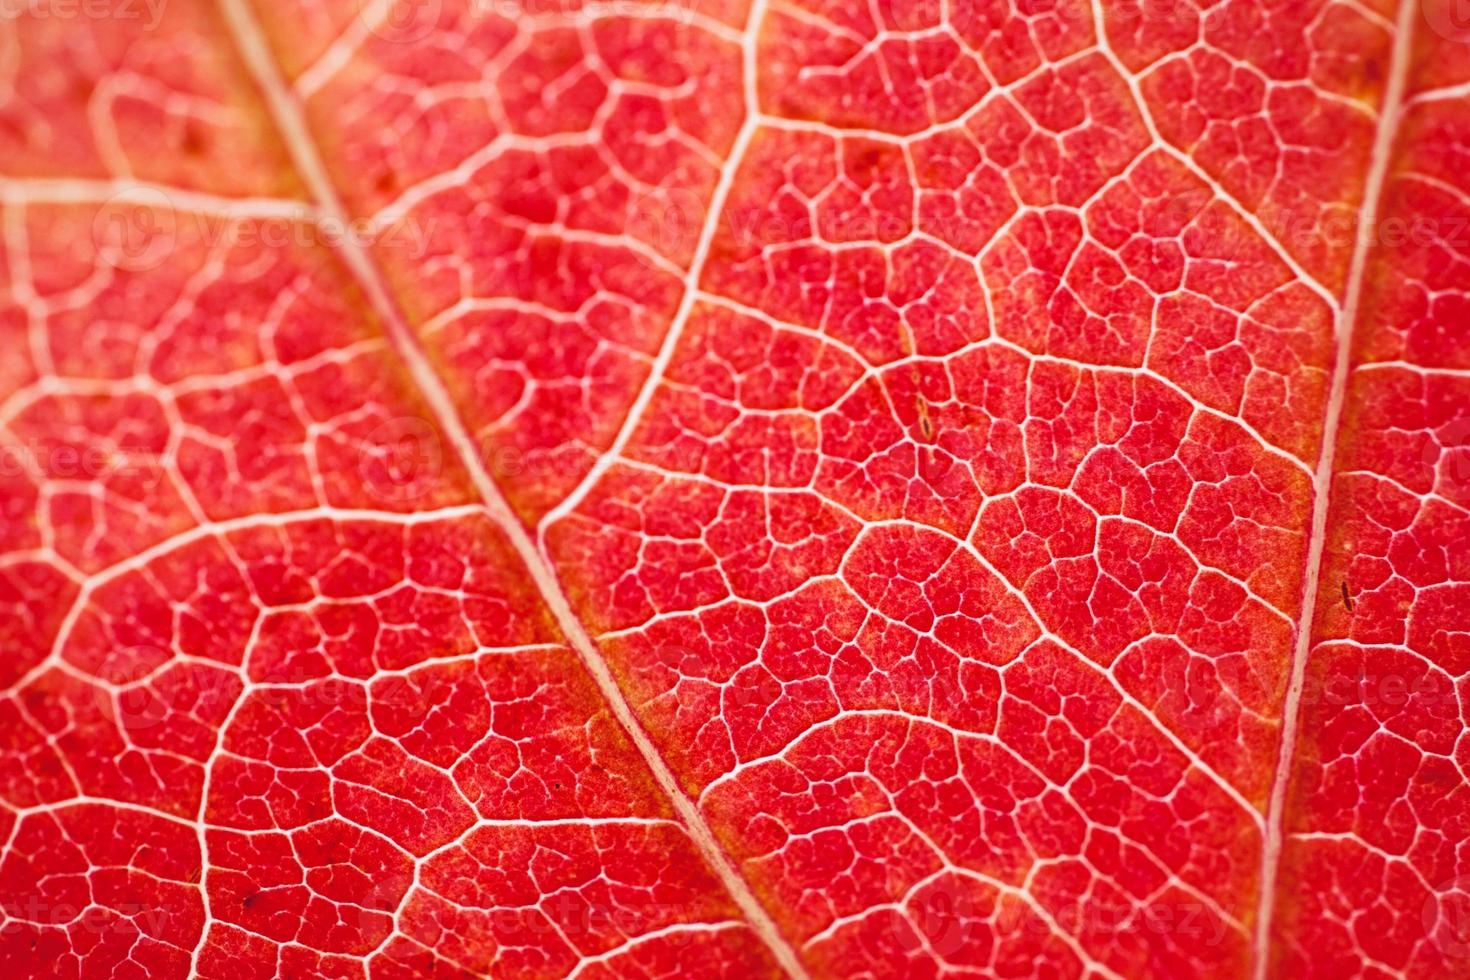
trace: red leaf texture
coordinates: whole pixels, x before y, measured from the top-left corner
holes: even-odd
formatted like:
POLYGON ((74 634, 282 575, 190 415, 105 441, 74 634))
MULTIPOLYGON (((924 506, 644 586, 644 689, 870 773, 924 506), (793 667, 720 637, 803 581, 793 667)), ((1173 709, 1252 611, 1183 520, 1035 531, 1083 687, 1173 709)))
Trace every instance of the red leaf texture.
POLYGON ((1470 972, 1470 21, 1455 0, 904 0, 15 0, 0 22, 0 973, 47 978, 1027 978, 1454 979, 1470 972))

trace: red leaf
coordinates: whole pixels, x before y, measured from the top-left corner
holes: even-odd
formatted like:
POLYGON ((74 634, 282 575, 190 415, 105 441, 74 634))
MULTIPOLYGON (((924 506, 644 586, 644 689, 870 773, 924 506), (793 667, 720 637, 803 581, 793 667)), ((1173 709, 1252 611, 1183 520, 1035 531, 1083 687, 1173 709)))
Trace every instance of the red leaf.
POLYGON ((384 0, 33 0, 1 23, 0 366, 0 965, 22 977, 702 977, 1454 978, 1470 961, 1470 33, 1452 0, 1414 4, 969 2, 384 0))

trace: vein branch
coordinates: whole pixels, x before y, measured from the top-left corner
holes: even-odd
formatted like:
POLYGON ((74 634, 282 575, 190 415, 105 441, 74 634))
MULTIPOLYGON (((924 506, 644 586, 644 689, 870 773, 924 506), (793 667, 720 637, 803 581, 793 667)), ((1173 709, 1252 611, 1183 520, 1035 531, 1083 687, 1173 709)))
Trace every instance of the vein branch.
POLYGON ((757 92, 756 70, 757 32, 764 17, 766 0, 754 0, 749 13, 743 47, 742 77, 744 89, 744 117, 708 205, 688 270, 684 277, 680 303, 670 323, 647 377, 631 405, 612 443, 573 490, 540 521, 542 533, 559 519, 574 511, 588 492, 621 455, 663 379, 696 303, 701 299, 700 284, 714 238, 737 172, 762 121, 757 92))
POLYGON ((1284 815, 1294 760, 1306 666, 1310 656, 1317 598, 1325 549, 1327 520, 1335 465, 1336 446, 1351 368, 1352 334, 1360 313, 1367 278, 1366 274, 1374 236, 1362 234, 1360 229, 1377 224, 1397 130, 1404 111, 1408 69, 1412 54, 1413 20, 1418 4, 1400 0, 1387 83, 1377 123, 1359 219, 1360 233, 1356 235, 1342 307, 1336 319, 1335 356, 1323 426, 1322 450, 1314 474, 1313 505, 1299 621, 1297 627, 1283 712, 1280 749, 1267 809, 1256 922, 1254 979, 1267 980, 1270 964, 1268 958, 1284 836, 1284 815))
MULTIPOLYGON (((553 570, 490 476, 449 394, 370 255, 362 245, 345 237, 337 246, 443 432, 466 469, 490 517, 497 523, 517 552, 552 615, 598 687, 611 712, 629 736, 713 873, 718 877, 752 929, 789 976, 803 980, 807 976, 795 952, 751 890, 635 716, 606 663, 570 605, 553 570)), ((267 41, 245 0, 219 0, 219 5, 237 45, 264 98, 295 165, 323 214, 345 221, 348 215, 324 164, 300 107, 273 57, 267 41)), ((656 369, 624 429, 650 397, 660 371, 656 369)), ((754 32, 763 12, 764 0, 756 0, 751 12, 749 31, 754 32)), ((663 364, 671 357, 677 331, 672 328, 661 355, 663 364)), ((738 161, 732 157, 720 182, 727 188, 738 161)), ((746 72, 753 68, 753 37, 747 37, 746 72)), ((674 325, 687 317, 687 298, 674 325)), ((711 233, 708 225, 701 241, 706 250, 711 233)), ((751 135, 742 129, 743 140, 736 147, 748 144, 751 135)), ((753 91, 754 78, 746 77, 747 91, 753 91)), ((702 263, 695 263, 689 274, 693 279, 702 263)), ((711 216, 722 201, 711 201, 711 216)))

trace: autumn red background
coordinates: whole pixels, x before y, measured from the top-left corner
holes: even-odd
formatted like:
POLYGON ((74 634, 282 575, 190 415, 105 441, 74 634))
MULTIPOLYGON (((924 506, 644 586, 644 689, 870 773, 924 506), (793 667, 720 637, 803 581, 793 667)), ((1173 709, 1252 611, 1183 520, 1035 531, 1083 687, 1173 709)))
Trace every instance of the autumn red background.
POLYGON ((960 0, 611 0, 14 0, 0 16, 0 972, 22 978, 712 977, 1455 978, 1470 972, 1470 21, 1453 2, 960 0))

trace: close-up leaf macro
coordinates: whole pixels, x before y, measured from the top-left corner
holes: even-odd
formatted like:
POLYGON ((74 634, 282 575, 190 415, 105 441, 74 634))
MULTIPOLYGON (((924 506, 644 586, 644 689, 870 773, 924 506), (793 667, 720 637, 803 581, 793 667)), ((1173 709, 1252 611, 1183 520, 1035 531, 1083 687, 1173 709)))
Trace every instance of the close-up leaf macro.
POLYGON ((1470 3, 1465 0, 0 0, 0 976, 10 980, 940 980, 1465 980, 1470 977, 1470 3))

